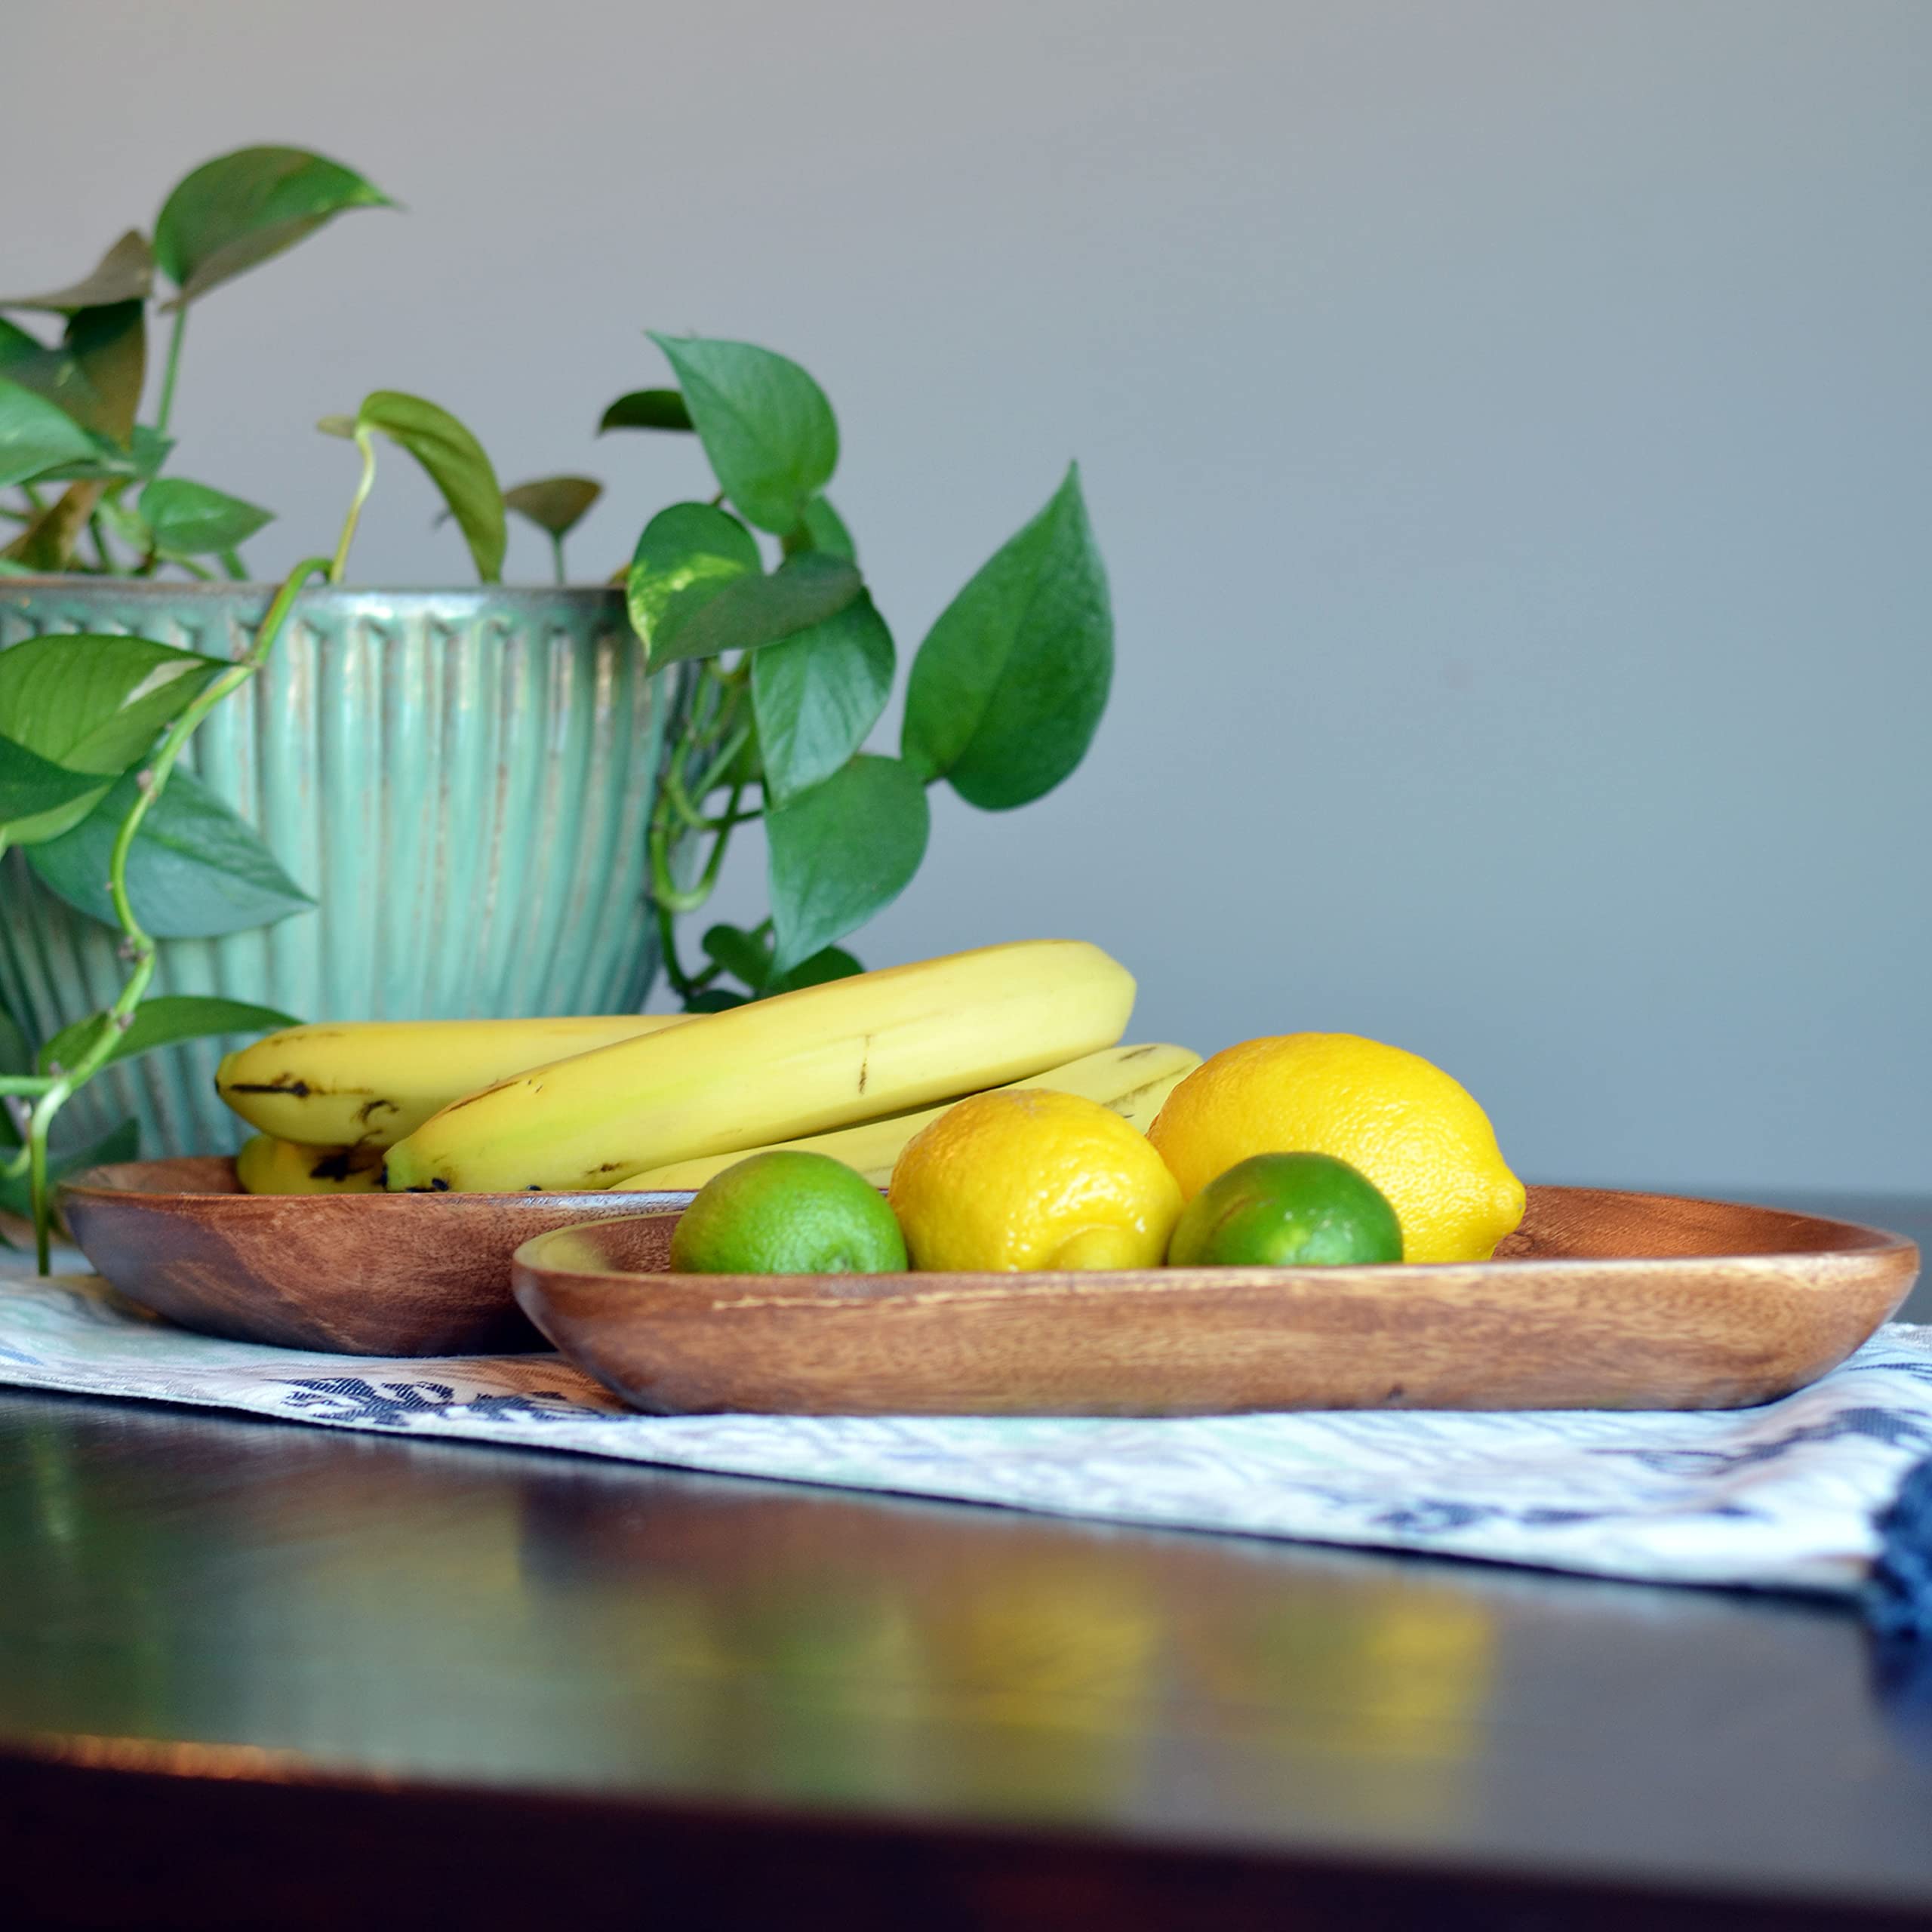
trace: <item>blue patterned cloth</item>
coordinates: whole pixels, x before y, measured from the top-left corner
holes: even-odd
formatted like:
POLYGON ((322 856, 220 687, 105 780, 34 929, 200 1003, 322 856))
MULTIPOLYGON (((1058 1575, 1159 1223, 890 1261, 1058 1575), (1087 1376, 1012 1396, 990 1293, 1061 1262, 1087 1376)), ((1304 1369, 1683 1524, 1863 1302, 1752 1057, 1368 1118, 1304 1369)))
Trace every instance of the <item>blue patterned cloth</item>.
POLYGON ((958 1500, 1126 1522, 1433 1552, 1654 1581, 1809 1589, 1910 1602, 1927 1573, 1909 1553, 1932 1515, 1932 1478, 1900 1491, 1912 1466, 1932 1455, 1932 1327, 1893 1324, 1811 1389, 1755 1410, 1712 1412, 1327 1413, 1163 1419, 866 1418, 638 1415, 554 1354, 423 1360, 360 1359, 214 1340, 172 1327, 125 1303, 69 1256, 69 1272, 38 1281, 22 1258, 0 1252, 0 1384, 223 1408, 313 1425, 533 1447, 689 1469, 958 1500), (1889 1509, 1897 1532, 1881 1567, 1876 1517, 1889 1509))

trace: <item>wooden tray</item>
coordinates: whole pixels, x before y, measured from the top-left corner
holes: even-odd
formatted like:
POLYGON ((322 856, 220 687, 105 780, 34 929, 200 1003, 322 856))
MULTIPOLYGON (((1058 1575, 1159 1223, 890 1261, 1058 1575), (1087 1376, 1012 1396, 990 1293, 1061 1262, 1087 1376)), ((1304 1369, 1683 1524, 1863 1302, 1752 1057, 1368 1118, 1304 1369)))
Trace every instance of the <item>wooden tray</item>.
POLYGON ((663 1211, 661 1263, 668 1257, 669 1231, 690 1193, 255 1195, 242 1192, 229 1158, 194 1157, 99 1167, 60 1184, 60 1208, 76 1241, 97 1272, 127 1298, 191 1329, 227 1338, 362 1355, 425 1355, 534 1349, 543 1346, 512 1300, 509 1267, 513 1251, 531 1235, 605 1214, 635 1214, 640 1202, 663 1211))
POLYGON ((518 1249, 513 1268, 517 1300, 557 1347, 635 1407, 654 1413, 1184 1414, 1309 1408, 1721 1408, 1760 1403, 1803 1386, 1837 1366, 1900 1306, 1918 1274, 1915 1245, 1879 1230, 1764 1208, 1583 1188, 1531 1187, 1525 1223, 1494 1261, 1479 1264, 1303 1269, 1229 1269, 1075 1274, 757 1277, 661 1273, 673 1216, 648 1214, 549 1232, 518 1249))

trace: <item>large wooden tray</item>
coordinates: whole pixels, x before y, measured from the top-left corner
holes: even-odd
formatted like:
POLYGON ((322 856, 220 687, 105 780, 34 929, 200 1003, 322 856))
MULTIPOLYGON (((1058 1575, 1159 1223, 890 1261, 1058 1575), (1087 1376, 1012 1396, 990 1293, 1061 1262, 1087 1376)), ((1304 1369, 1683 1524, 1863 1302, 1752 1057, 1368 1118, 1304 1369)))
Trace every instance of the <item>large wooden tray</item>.
POLYGON ((1309 1408, 1721 1408, 1758 1404, 1804 1386, 1839 1364, 1898 1308, 1918 1271, 1915 1245, 1883 1231, 1765 1208, 1596 1189, 1531 1187, 1525 1223, 1491 1263, 1306 1269, 1217 1269, 1081 1274, 758 1277, 662 1273, 672 1216, 648 1214, 546 1232, 518 1249, 513 1269, 517 1300, 557 1347, 633 1406, 654 1413, 1184 1414, 1309 1408))
POLYGON ((681 1210, 690 1193, 249 1195, 241 1189, 231 1159, 187 1157, 99 1167, 60 1185, 60 1210, 77 1243, 98 1272, 126 1297, 186 1327, 222 1337, 361 1355, 425 1355, 537 1349, 543 1345, 512 1299, 509 1263, 517 1246, 534 1234, 605 1214, 635 1214, 638 1204, 681 1210))

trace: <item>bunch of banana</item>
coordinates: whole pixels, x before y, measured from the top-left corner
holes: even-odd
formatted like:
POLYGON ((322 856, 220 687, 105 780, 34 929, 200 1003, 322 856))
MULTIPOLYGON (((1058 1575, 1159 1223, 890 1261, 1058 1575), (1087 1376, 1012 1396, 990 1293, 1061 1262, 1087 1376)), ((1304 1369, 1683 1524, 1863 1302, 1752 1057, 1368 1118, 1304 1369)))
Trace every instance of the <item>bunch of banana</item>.
MULTIPOLYGON (((1182 1047, 1158 1043, 1113 1047, 1008 1084, 1009 1088, 1040 1088, 1080 1095, 1107 1106, 1144 1133, 1175 1086, 1202 1062, 1201 1056, 1182 1047)), ((953 1104, 949 1103, 822 1134, 674 1162, 645 1171, 615 1184, 621 1191, 697 1189, 717 1174, 750 1154, 781 1148, 819 1152, 839 1160, 881 1187, 888 1181, 899 1155, 908 1141, 953 1104)))
POLYGON ((245 1192, 278 1195, 374 1192, 382 1188, 382 1154, 379 1149, 357 1147, 322 1147, 303 1145, 259 1134, 248 1139, 235 1157, 236 1174, 245 1192))
POLYGON ((1045 940, 995 946, 817 985, 529 1069, 448 1106, 389 1147, 386 1171, 390 1189, 476 1192, 608 1189, 618 1180, 666 1166, 820 1133, 1038 1074, 1118 1042, 1132 1009, 1134 980, 1114 959, 1086 943, 1045 940))
POLYGON ((384 1150, 457 1099, 530 1068, 678 1024, 686 1016, 632 1015, 518 1020, 343 1023, 300 1025, 269 1035, 223 1057, 215 1081, 221 1097, 249 1124, 278 1140, 320 1149, 384 1150))

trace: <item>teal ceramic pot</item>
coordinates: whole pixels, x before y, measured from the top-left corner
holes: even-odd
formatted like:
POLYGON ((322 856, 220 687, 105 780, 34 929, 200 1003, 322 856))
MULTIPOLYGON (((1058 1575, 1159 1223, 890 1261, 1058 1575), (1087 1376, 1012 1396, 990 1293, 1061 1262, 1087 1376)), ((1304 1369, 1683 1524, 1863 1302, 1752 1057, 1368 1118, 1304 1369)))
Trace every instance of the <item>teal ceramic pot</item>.
MULTIPOLYGON (((317 906, 274 925, 214 939, 163 940, 153 991, 223 994, 315 1019, 504 1017, 637 1010, 658 965, 647 886, 646 829, 676 674, 647 677, 617 591, 491 587, 448 592, 317 591, 301 596, 263 672, 205 722, 186 756, 198 777, 253 823, 317 906)), ((250 638, 266 608, 270 586, 67 579, 0 579, 0 649, 35 634, 89 630, 128 632, 226 659, 250 638)), ((112 934, 54 897, 15 851, 0 862, 0 997, 38 1038, 109 1002, 124 977, 112 934)), ((131 1114, 140 1121, 144 1156, 232 1149, 243 1131, 213 1093, 214 1065, 231 1041, 200 1041, 106 1071, 69 1104, 67 1139, 93 1138, 131 1114)))

